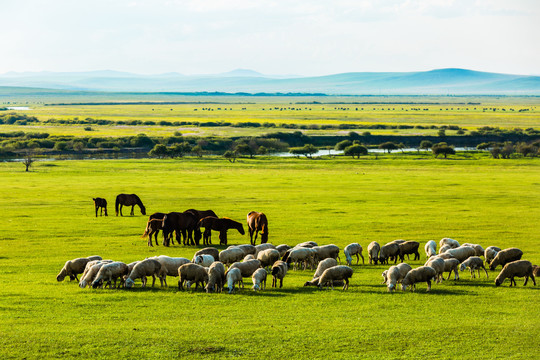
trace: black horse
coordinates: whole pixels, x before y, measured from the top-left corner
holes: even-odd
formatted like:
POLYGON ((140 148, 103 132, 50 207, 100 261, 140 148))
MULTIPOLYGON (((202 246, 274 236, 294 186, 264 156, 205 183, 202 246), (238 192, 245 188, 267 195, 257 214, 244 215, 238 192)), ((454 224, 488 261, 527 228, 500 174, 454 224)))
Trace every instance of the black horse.
POLYGON ((98 198, 93 198, 94 203, 95 207, 95 213, 97 218, 98 214, 98 209, 100 209, 100 216, 103 216, 103 209, 105 212, 105 216, 108 216, 107 211, 107 203, 106 199, 97 197, 98 198))
POLYGON ((142 215, 146 215, 146 210, 142 202, 138 196, 134 194, 119 194, 116 198, 115 208, 116 212, 116 217, 120 211, 120 216, 123 216, 122 211, 122 206, 132 206, 130 215, 134 215, 134 205, 139 205, 142 215))

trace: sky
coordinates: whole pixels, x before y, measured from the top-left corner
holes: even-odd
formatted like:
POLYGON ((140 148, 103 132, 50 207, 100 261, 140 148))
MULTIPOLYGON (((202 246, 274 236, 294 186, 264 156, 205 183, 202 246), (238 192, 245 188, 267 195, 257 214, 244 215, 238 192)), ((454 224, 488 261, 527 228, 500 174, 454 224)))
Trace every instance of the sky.
POLYGON ((147 74, 176 72, 188 75, 221 73, 240 68, 253 70, 266 74, 315 76, 347 72, 390 72, 421 71, 444 68, 463 68, 482 71, 540 76, 540 0, 315 0, 308 1, 254 0, 52 0, 0 0, 2 18, 0 72, 51 71, 60 72, 110 70, 147 74))

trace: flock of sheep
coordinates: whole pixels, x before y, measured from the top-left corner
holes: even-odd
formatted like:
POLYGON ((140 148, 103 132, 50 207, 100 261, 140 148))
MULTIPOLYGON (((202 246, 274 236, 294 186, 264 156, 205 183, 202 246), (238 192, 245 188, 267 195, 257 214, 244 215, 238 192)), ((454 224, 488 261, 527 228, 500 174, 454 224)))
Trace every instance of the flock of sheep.
MULTIPOLYGON (((200 285, 208 292, 220 292, 225 288, 232 294, 236 285, 243 287, 243 279, 251 277, 254 291, 265 289, 267 277, 270 273, 273 279, 271 287, 283 287, 283 280, 289 269, 316 269, 313 279, 305 283, 304 286, 332 287, 341 285, 345 291, 353 274, 352 257, 356 255, 357 265, 361 256, 364 264, 361 245, 354 243, 347 245, 343 251, 348 266, 338 264, 340 248, 334 244, 320 246, 311 240, 292 247, 284 244, 276 246, 269 243, 254 245, 247 244, 231 246, 221 251, 213 247, 207 247, 196 252, 191 260, 182 257, 156 256, 127 264, 118 261, 104 260, 99 256, 91 256, 67 261, 57 276, 57 281, 63 281, 65 277, 78 281, 81 288, 89 286, 95 288, 110 287, 123 286, 127 288, 133 287, 136 280, 141 279, 142 287, 146 287, 147 277, 152 277, 152 287, 158 277, 162 286, 167 286, 167 276, 178 277, 178 290, 189 288, 194 284, 196 290, 200 285), (79 282, 78 274, 82 274, 79 282)), ((444 272, 449 272, 448 279, 454 272, 454 280, 460 279, 458 269, 462 271, 469 267, 472 277, 483 268, 487 278, 488 274, 480 255, 484 257, 491 270, 502 264, 503 268, 494 282, 498 287, 506 278, 510 278, 510 286, 515 283, 514 277, 525 277, 525 286, 530 276, 535 286, 535 276, 539 276, 540 268, 526 260, 521 260, 523 252, 516 248, 502 249, 492 246, 485 249, 476 244, 460 244, 455 240, 445 237, 439 242, 440 248, 438 254, 435 241, 431 240, 426 243, 425 250, 428 260, 424 265, 414 269, 404 262, 405 256, 414 255, 414 260, 421 259, 418 251, 419 243, 414 241, 396 240, 381 247, 377 242, 370 243, 368 247, 369 263, 383 264, 400 259, 402 263, 392 266, 383 272, 384 283, 391 293, 400 282, 403 290, 409 287, 415 291, 417 282, 427 282, 430 292, 432 279, 441 282, 444 272)))

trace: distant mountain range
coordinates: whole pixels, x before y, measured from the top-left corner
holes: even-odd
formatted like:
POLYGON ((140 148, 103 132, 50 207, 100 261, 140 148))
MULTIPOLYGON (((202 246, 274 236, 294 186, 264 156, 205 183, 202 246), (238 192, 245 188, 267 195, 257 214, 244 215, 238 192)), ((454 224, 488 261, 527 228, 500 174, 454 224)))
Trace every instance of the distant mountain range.
POLYGON ((361 72, 345 73, 323 76, 308 77, 291 75, 265 75, 252 70, 240 69, 225 73, 210 75, 183 75, 179 73, 168 73, 156 75, 144 75, 113 71, 67 72, 32 72, 0 74, 0 86, 40 88, 62 90, 118 92, 180 92, 273 93, 319 93, 331 95, 501 95, 540 95, 540 76, 515 75, 483 72, 453 68, 419 72, 361 72))

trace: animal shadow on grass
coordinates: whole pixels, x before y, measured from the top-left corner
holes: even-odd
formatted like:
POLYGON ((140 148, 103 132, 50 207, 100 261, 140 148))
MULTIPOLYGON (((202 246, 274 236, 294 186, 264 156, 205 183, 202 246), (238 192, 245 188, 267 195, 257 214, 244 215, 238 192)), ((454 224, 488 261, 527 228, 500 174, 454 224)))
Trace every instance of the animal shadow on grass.
MULTIPOLYGON (((432 284, 430 293, 434 294, 455 295, 475 295, 472 292, 459 289, 451 289, 438 287, 436 286, 440 284, 432 284)), ((378 294, 385 293, 389 293, 387 290, 387 286, 382 284, 376 285, 358 285, 358 287, 367 288, 371 288, 371 290, 362 289, 361 292, 366 293, 378 294)), ((417 286, 416 293, 426 293, 427 287, 426 283, 421 284, 417 286)), ((391 293, 407 293, 412 292, 409 288, 405 291, 400 290, 402 285, 398 284, 396 289, 391 293)))

